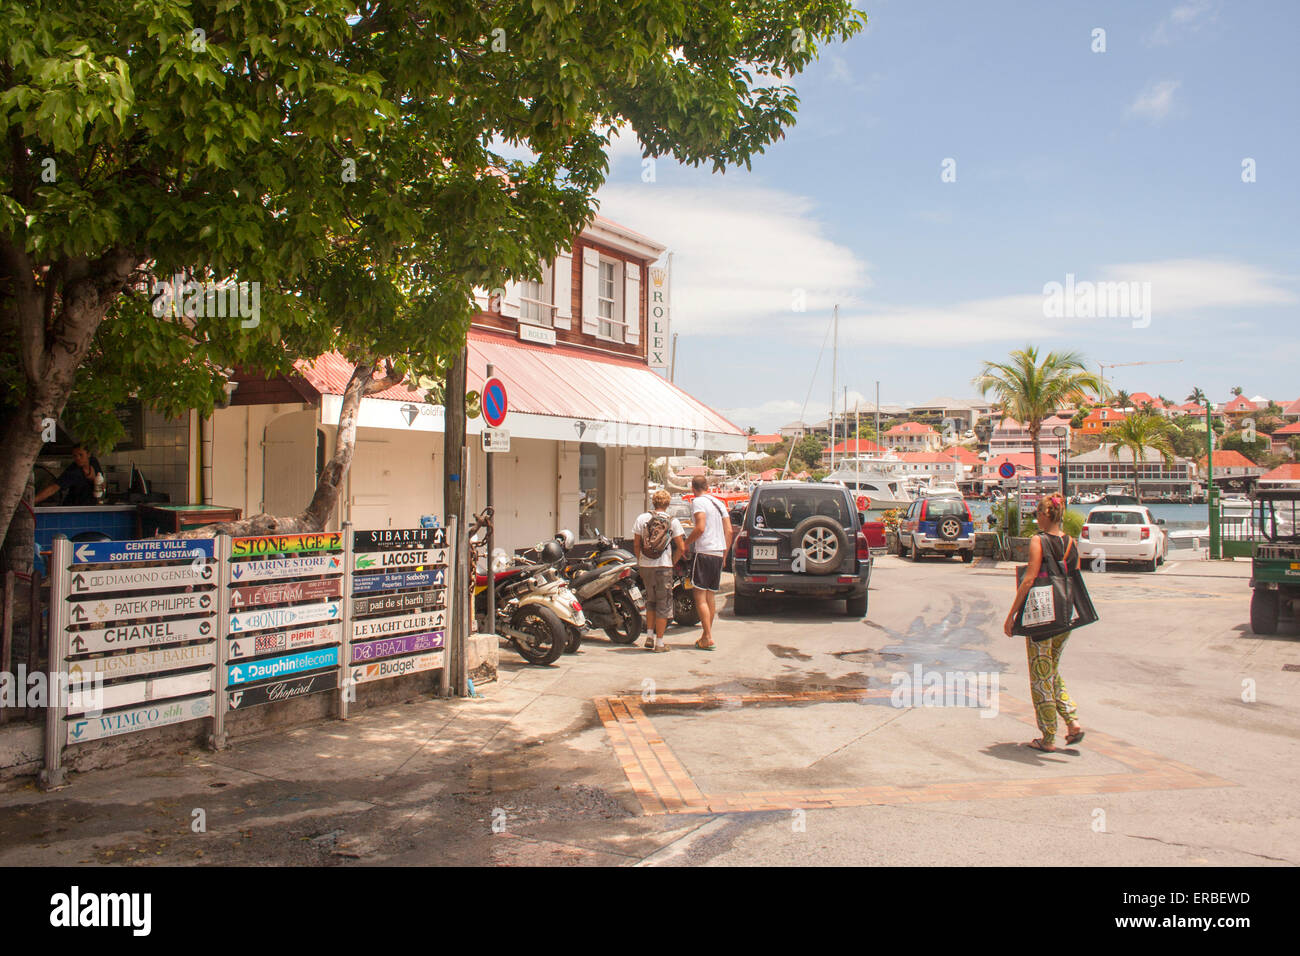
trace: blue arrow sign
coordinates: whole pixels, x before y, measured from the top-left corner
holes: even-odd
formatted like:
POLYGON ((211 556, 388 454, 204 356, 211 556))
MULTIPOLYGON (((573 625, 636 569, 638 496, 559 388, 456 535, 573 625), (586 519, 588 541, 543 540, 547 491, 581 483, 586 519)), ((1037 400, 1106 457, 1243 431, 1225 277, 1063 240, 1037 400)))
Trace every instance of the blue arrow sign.
POLYGON ((361 594, 376 591, 442 586, 445 579, 445 568, 414 572, 359 575, 353 577, 353 594, 361 594))
POLYGON ((76 543, 73 549, 73 559, 75 564, 85 564, 192 560, 200 558, 210 559, 214 556, 215 540, 210 538, 200 539, 154 539, 76 543))
POLYGON ((339 663, 339 647, 330 647, 281 657, 255 661, 249 661, 228 667, 228 685, 232 685, 280 677, 299 672, 335 666, 339 663))

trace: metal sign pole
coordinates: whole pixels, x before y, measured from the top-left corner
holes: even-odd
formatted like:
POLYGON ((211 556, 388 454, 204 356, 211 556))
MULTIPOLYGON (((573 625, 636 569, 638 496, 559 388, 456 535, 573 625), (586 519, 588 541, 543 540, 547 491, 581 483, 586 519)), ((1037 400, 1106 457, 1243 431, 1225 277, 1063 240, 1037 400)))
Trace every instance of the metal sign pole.
MULTIPOLYGON (((493 573, 493 555, 495 542, 494 527, 494 518, 490 518, 486 533, 487 587, 485 597, 486 601, 485 628, 488 633, 495 633, 495 622, 496 606, 493 573)), ((494 504, 494 453, 485 453, 486 460, 485 473, 486 506, 491 512, 494 504)), ((494 366, 489 362, 486 366, 486 380, 491 380, 494 376, 494 366)))
POLYGON ((338 680, 339 692, 339 718, 347 721, 350 711, 350 703, 354 701, 356 692, 356 685, 352 682, 351 657, 353 602, 354 533, 351 521, 343 524, 343 574, 342 578, 343 608, 341 630, 339 676, 338 680))
POLYGON ((72 557, 70 540, 59 534, 53 541, 51 561, 53 566, 49 620, 49 648, 47 670, 47 687, 44 768, 38 776, 41 789, 48 790, 64 786, 65 772, 61 764, 62 752, 66 734, 64 723, 67 701, 55 695, 60 684, 59 677, 66 674, 68 607, 67 597, 70 591, 70 576, 69 567, 72 557))
POLYGON ((230 573, 229 562, 231 548, 229 535, 223 533, 216 538, 216 599, 217 607, 216 630, 216 697, 213 708, 213 727, 209 742, 210 750, 223 750, 229 745, 225 724, 226 715, 229 708, 228 691, 228 659, 229 609, 230 591, 228 586, 230 573))

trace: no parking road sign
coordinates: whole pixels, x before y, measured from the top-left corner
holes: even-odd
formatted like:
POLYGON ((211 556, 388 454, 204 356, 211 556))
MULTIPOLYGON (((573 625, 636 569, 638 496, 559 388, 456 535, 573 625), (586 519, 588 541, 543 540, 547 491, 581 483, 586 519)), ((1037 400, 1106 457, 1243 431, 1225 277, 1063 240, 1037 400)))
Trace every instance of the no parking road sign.
POLYGON ((1016 466, 1010 461, 1004 462, 999 466, 999 475, 1005 479, 1010 479, 1014 477, 1016 472, 1016 466))
POLYGON ((481 405, 484 418, 488 425, 494 428, 499 428, 505 420, 508 405, 505 385, 497 378, 493 377, 487 380, 482 391, 481 405))

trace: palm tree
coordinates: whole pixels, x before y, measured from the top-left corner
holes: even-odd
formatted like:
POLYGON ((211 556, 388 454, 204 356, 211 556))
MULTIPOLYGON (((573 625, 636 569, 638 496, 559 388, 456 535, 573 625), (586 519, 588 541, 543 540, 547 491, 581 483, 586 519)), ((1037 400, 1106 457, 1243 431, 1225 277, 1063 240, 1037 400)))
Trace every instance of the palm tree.
POLYGON ((1175 458, 1168 423, 1162 416, 1146 413, 1131 415, 1108 429, 1107 436, 1111 441, 1110 457, 1118 462, 1121 458, 1121 450, 1128 450, 1134 463, 1134 494, 1140 502, 1140 468, 1145 459, 1145 449, 1152 449, 1160 456, 1166 465, 1172 464, 1175 458))
POLYGON ((1244 391, 1241 386, 1235 386, 1231 389, 1231 393, 1236 397, 1238 397, 1242 395, 1244 391))
POLYGON ((1126 409, 1130 407, 1132 403, 1131 395, 1126 390, 1120 389, 1115 396, 1115 407, 1119 409, 1126 409))
POLYGON ((1208 401, 1206 395, 1200 387, 1193 387, 1192 391, 1188 396, 1186 401, 1193 402, 1200 406, 1206 405, 1208 401))
POLYGON ((1033 449, 1035 475, 1042 475, 1042 458, 1039 432, 1044 419, 1054 414, 1061 405, 1082 400, 1086 390, 1091 389, 1103 400, 1106 388, 1097 375, 1088 370, 1081 355, 1076 352, 1049 352, 1040 360, 1038 350, 1031 344, 1012 353, 1008 362, 984 362, 983 369, 971 382, 984 396, 993 392, 1003 414, 1022 422, 1029 432, 1033 449))

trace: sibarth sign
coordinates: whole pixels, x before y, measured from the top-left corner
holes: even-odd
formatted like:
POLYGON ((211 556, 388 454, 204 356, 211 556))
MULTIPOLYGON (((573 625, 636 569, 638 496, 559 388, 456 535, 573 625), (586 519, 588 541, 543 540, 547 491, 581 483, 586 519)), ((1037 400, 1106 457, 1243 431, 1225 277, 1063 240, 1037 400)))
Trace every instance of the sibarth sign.
POLYGON ((446 532, 444 528, 419 528, 415 529, 384 529, 353 532, 353 548, 355 552, 412 548, 441 548, 446 546, 446 532))

